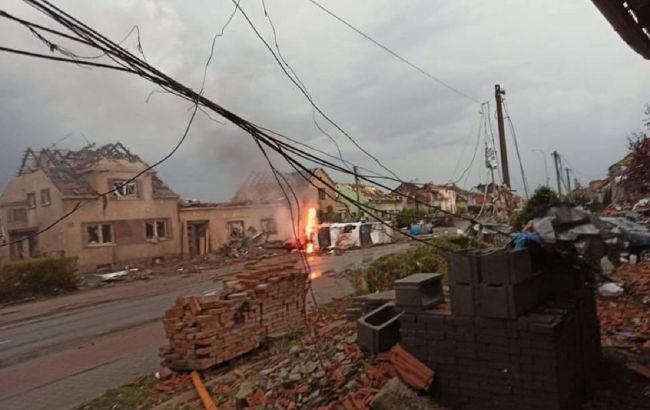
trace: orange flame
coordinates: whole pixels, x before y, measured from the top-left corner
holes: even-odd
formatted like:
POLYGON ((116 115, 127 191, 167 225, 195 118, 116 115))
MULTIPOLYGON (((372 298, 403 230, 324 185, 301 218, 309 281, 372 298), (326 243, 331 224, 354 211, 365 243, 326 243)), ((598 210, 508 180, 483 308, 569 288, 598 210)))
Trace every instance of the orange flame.
POLYGON ((313 253, 314 249, 314 245, 312 239, 316 222, 316 208, 309 208, 307 214, 307 220, 305 229, 306 239, 306 245, 305 249, 306 253, 313 253))

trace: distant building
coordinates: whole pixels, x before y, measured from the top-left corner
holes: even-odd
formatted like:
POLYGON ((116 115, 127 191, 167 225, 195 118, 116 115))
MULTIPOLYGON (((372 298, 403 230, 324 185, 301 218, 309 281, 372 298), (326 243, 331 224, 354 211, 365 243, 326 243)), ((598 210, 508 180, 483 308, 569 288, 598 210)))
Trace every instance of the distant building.
POLYGON ((150 260, 177 254, 179 246, 179 236, 177 210, 179 197, 161 181, 154 171, 148 170, 131 182, 127 181, 146 169, 148 165, 121 144, 117 143, 95 148, 91 145, 77 151, 45 149, 38 151, 28 149, 25 153, 17 176, 11 179, 0 196, 0 218, 3 222, 7 242, 18 242, 0 249, 0 255, 15 260, 41 256, 61 255, 78 257, 80 268, 89 269, 139 260, 150 260), (102 198, 97 194, 115 190, 102 198), (45 231, 34 237, 41 229, 45 231))
POLYGON ((447 212, 456 213, 456 200, 457 194, 453 185, 438 185, 431 183, 426 183, 420 186, 413 183, 401 183, 394 191, 402 197, 403 208, 417 210, 426 212, 435 208, 439 208, 447 212))
POLYGON ((368 214, 376 216, 385 220, 391 220, 403 209, 403 205, 401 197, 393 193, 387 193, 379 188, 367 185, 342 183, 336 183, 337 189, 341 194, 337 206, 337 212, 342 221, 354 221, 366 218, 371 221, 377 220, 368 214), (362 204, 362 208, 356 205, 357 197, 358 193, 358 201, 362 204), (366 211, 362 209, 365 205, 366 211), (351 198, 351 201, 345 198, 351 198))

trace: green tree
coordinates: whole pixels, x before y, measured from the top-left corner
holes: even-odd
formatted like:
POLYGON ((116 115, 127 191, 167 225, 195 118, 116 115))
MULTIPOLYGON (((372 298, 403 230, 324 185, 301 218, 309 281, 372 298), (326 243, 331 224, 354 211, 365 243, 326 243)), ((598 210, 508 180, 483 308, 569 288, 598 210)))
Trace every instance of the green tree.
POLYGON ((544 215, 548 208, 559 201, 557 194, 548 187, 542 186, 537 188, 520 213, 514 218, 513 227, 517 231, 522 229, 524 225, 533 219, 544 215))

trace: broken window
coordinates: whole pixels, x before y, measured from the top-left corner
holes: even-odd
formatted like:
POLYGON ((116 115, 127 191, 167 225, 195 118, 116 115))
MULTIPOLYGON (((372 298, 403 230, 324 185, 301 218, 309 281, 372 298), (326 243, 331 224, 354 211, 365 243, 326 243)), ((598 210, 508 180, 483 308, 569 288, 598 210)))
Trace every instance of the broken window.
POLYGON ((23 208, 19 208, 21 209, 14 209, 12 213, 13 221, 18 222, 26 222, 27 220, 27 210, 23 208))
POLYGON ((227 223, 227 227, 230 240, 231 239, 239 239, 244 237, 244 222, 242 221, 230 221, 228 222, 227 223))
POLYGON ((263 232, 270 234, 276 234, 277 232, 277 228, 275 220, 271 218, 261 219, 261 227, 263 232))
POLYGON ((318 188, 318 199, 321 200, 325 200, 327 198, 326 193, 326 192, 325 188, 318 188))
POLYGON ((112 180, 113 197, 116 199, 136 199, 138 196, 137 184, 135 181, 127 182, 127 180, 112 180))
POLYGON ((167 238, 167 220, 152 220, 145 222, 145 233, 146 239, 150 240, 155 239, 163 239, 167 238))
POLYGON ((51 203, 50 194, 50 190, 48 189, 44 189, 40 191, 40 198, 41 206, 49 206, 51 203))
POLYGON ((87 245, 93 245, 108 244, 113 243, 113 227, 111 223, 103 223, 99 224, 90 224, 86 225, 87 239, 87 245))
POLYGON ((28 193, 27 196, 27 200, 28 208, 35 208, 36 206, 36 197, 35 193, 28 193))

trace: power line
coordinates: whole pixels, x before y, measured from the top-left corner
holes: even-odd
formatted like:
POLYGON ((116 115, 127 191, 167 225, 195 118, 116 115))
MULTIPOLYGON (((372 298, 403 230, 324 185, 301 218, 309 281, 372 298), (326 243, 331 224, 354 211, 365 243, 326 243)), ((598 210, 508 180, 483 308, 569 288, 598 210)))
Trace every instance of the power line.
MULTIPOLYGON (((328 162, 303 151, 291 145, 276 139, 251 123, 211 101, 202 95, 195 92, 146 63, 85 25, 49 3, 45 0, 25 0, 29 3, 72 31, 76 33, 96 48, 105 52, 115 59, 125 63, 138 75, 157 84, 163 88, 188 100, 197 102, 193 117, 198 110, 198 106, 202 105, 217 113, 250 134, 255 140, 261 142, 287 159, 290 164, 298 163, 286 154, 285 149, 297 153, 305 158, 329 165, 331 168, 350 174, 349 170, 328 162)), ((454 215, 448 211, 428 204, 424 204, 432 209, 436 209, 446 214, 454 215)), ((364 179, 378 186, 382 185, 365 177, 364 179)), ((471 218, 463 217, 473 223, 478 223, 471 218)), ((344 197, 340 192, 333 187, 333 191, 344 197)), ((360 206, 363 209, 368 209, 367 205, 360 206)), ((190 121, 186 134, 189 129, 190 121)))
POLYGON ((508 122, 510 131, 513 139, 518 160, 519 165, 525 194, 527 199, 529 198, 529 191, 528 184, 523 165, 518 145, 518 142, 514 126, 511 119, 510 115, 508 111, 506 102, 504 99, 503 104, 504 110, 506 114, 506 118, 508 122))
MULTIPOLYGON (((282 54, 278 41, 277 33, 275 25, 268 11, 265 0, 261 0, 265 16, 268 21, 272 31, 275 46, 279 58, 289 70, 302 89, 307 94, 308 98, 312 98, 311 94, 304 83, 293 68, 282 54)), ((316 118, 316 110, 312 103, 312 120, 317 129, 335 145, 341 162, 351 168, 351 166, 343 157, 343 155, 339 145, 335 139, 321 127, 316 118)))
POLYGON ((458 95, 475 103, 481 104, 481 102, 453 86, 440 79, 399 54, 381 43, 359 29, 344 19, 326 8, 322 5, 314 0, 307 0, 323 11, 360 35, 396 58, 427 77, 432 80, 452 91, 458 95))
MULTIPOLYGON (((339 131, 349 139, 356 147, 373 160, 381 167, 397 178, 399 178, 396 173, 391 170, 384 165, 373 155, 364 148, 348 133, 328 116, 314 101, 306 90, 301 87, 297 80, 293 78, 284 66, 279 58, 264 38, 259 32, 248 16, 241 7, 237 3, 237 7, 244 17, 253 31, 274 58, 287 78, 296 86, 316 111, 339 131)), ((231 0, 235 3, 235 0, 231 0)))

